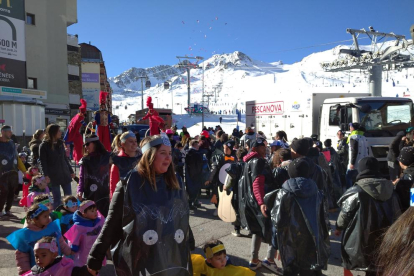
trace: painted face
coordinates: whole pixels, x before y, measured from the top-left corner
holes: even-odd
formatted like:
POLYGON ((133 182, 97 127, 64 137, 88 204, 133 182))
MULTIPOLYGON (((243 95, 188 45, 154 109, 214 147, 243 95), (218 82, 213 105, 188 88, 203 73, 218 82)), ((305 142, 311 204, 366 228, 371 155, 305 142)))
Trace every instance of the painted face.
POLYGON ((220 269, 224 269, 226 265, 227 261, 226 254, 223 253, 223 254, 216 256, 211 257, 213 258, 207 259, 207 262, 213 266, 215 268, 220 269))
POLYGON ((43 212, 35 218, 33 220, 34 223, 37 227, 42 228, 48 225, 49 223, 49 216, 50 212, 49 211, 45 211, 43 212))
POLYGON ((50 249, 39 248, 35 250, 34 251, 35 259, 36 263, 39 267, 44 268, 53 263, 57 255, 57 253, 54 253, 49 250, 50 249))
POLYGON ((172 161, 172 156, 171 147, 166 145, 162 144, 160 148, 157 150, 155 159, 153 164, 153 168, 154 168, 156 174, 162 174, 166 172, 172 161))
POLYGON ((82 214, 83 217, 88 219, 93 220, 97 218, 98 216, 97 208, 92 208, 86 211, 86 212, 82 214))
POLYGON ((31 170, 31 174, 34 176, 39 174, 39 170, 36 168, 34 168, 31 170))

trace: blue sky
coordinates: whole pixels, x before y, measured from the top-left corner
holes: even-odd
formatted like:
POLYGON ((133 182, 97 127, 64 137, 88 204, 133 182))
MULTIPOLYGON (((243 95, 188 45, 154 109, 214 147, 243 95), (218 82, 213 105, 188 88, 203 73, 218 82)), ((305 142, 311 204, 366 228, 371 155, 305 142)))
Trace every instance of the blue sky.
POLYGON ((311 53, 333 48, 335 44, 298 50, 284 51, 320 44, 351 39, 350 35, 346 33, 346 28, 367 29, 369 25, 382 32, 392 32, 410 37, 409 28, 414 22, 414 0, 350 0, 346 1, 332 0, 249 0, 190 0, 78 0, 78 23, 68 27, 68 34, 79 34, 79 42, 90 42, 102 51, 109 77, 115 76, 134 66, 144 68, 162 64, 177 64, 176 56, 188 55, 210 57, 215 53, 229 53, 239 50, 255 59, 268 62, 281 60, 285 63, 297 62, 311 53))

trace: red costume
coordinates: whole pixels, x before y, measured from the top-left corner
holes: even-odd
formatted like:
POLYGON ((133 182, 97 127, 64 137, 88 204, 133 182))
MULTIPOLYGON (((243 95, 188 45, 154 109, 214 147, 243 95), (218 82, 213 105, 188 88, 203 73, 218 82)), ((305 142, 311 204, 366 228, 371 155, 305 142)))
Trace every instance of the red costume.
POLYGON ((144 120, 149 119, 149 124, 150 134, 151 136, 160 134, 160 128, 162 129, 165 125, 165 124, 164 120, 160 117, 159 116, 158 112, 153 108, 152 98, 148 96, 146 104, 149 110, 148 111, 146 115, 140 120, 144 120))
POLYGON ((79 101, 81 102, 81 106, 79 108, 79 113, 73 117, 69 124, 67 131, 65 135, 64 139, 66 143, 73 143, 74 147, 73 152, 73 158, 77 164, 79 161, 83 156, 83 150, 82 152, 83 142, 82 136, 80 133, 80 129, 82 125, 86 126, 86 123, 84 121, 86 111, 87 103, 83 98, 79 101))
POLYGON ((109 112, 106 107, 106 102, 108 93, 106 92, 101 91, 99 99, 100 103, 100 110, 96 112, 95 113, 95 117, 94 126, 96 126, 96 134, 99 138, 99 139, 104 146, 107 151, 111 151, 111 143, 110 128, 112 124, 111 123, 111 117, 109 112))

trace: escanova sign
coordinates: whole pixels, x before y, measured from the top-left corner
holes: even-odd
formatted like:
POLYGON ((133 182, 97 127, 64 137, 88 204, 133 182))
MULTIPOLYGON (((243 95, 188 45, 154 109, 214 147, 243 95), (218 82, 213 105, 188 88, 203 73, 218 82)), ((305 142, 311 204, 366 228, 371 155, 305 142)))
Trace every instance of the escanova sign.
POLYGON ((284 102, 282 101, 277 101, 275 102, 258 103, 252 104, 247 104, 247 108, 248 116, 265 115, 282 115, 284 112, 284 102))

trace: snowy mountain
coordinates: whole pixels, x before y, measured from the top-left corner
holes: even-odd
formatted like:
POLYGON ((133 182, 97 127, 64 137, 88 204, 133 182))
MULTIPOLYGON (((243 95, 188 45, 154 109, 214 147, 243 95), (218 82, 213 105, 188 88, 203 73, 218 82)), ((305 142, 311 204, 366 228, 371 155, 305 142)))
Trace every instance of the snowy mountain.
MULTIPOLYGON (((340 92, 341 93, 368 92, 368 73, 363 71, 329 73, 323 71, 320 65, 321 62, 331 62, 339 57, 339 50, 351 46, 338 46, 330 50, 314 53, 293 64, 285 64, 281 61, 269 63, 256 60, 239 51, 232 53, 213 56, 199 64, 202 69, 191 69, 190 74, 191 90, 191 103, 202 103, 201 97, 204 77, 204 95, 210 95, 208 108, 213 111, 230 111, 235 108, 244 109, 245 102, 251 100, 265 101, 270 99, 290 97, 312 93, 340 92)), ((113 99, 114 113, 120 116, 121 120, 126 120, 128 115, 133 113, 141 108, 141 82, 136 76, 148 76, 153 87, 144 90, 144 103, 147 96, 153 96, 154 107, 167 108, 173 107, 173 112, 177 114, 184 113, 184 109, 187 105, 187 74, 185 70, 167 65, 162 65, 145 69, 133 68, 109 79, 114 92, 113 99), (170 89, 165 90, 163 84, 166 80, 171 82, 170 89)), ((414 85, 414 69, 400 71, 383 72, 383 96, 410 96, 410 90, 414 85)), ((371 46, 362 46, 364 50, 371 46)))

